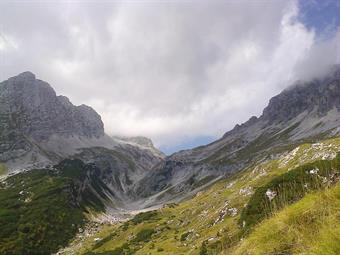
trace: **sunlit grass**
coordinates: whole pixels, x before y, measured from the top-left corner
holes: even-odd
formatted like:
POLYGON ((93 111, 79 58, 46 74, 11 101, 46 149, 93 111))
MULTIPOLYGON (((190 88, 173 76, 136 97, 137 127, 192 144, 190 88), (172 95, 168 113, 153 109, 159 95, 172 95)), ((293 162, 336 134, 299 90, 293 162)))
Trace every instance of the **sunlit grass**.
POLYGON ((6 165, 5 165, 1 163, 0 164, 0 176, 3 175, 5 175, 7 173, 7 169, 6 165))
MULTIPOLYGON (((201 254, 203 242, 205 243, 207 255, 216 254, 231 254, 241 241, 243 231, 239 223, 241 211, 253 195, 240 195, 240 189, 252 187, 254 191, 295 168, 302 165, 322 159, 324 153, 336 153, 340 148, 340 138, 325 140, 322 148, 306 144, 300 146, 296 153, 288 153, 284 161, 281 157, 268 160, 252 166, 227 179, 219 181, 207 189, 201 192, 191 199, 182 202, 173 207, 169 207, 158 210, 158 215, 153 221, 145 220, 136 225, 131 222, 125 229, 116 226, 108 227, 102 232, 98 234, 103 238, 116 234, 101 245, 94 248, 93 243, 94 236, 84 241, 87 251, 91 251, 95 254, 112 251, 121 246, 143 229, 155 229, 156 233, 152 234, 152 238, 148 242, 129 243, 129 249, 136 249, 133 253, 138 255, 153 254, 187 254, 197 255, 201 254), (230 207, 237 208, 238 212, 236 216, 225 216, 223 221, 213 224, 227 200, 230 207), (193 230, 193 234, 188 234, 186 239, 181 240, 181 236, 193 230)), ((284 235, 274 236, 284 244, 283 250, 288 249, 290 243, 295 240, 284 239, 284 235)), ((310 254, 318 254, 320 248, 314 247, 315 253, 310 254)), ((268 237, 268 245, 275 242, 268 237)), ((326 238, 323 242, 327 245, 327 233, 325 233, 326 238)), ((83 250, 78 254, 84 254, 83 250)), ((279 253, 267 253, 271 254, 281 254, 279 253)))
POLYGON ((241 242, 239 246, 233 254, 238 255, 255 254, 253 255, 274 254, 315 254, 334 255, 339 254, 340 248, 340 184, 330 189, 313 193, 305 196, 302 200, 284 209, 273 217, 264 221, 263 223, 258 225, 248 238, 241 242))

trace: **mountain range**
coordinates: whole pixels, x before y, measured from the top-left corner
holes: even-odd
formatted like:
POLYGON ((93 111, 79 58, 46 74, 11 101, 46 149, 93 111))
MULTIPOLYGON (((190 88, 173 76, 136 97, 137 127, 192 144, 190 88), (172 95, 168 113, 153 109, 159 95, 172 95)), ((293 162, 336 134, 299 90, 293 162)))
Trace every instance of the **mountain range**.
POLYGON ((180 151, 168 157, 160 164, 156 166, 154 171, 149 172, 145 178, 140 181, 140 186, 136 189, 147 197, 156 193, 156 198, 163 202, 178 196, 180 197, 188 195, 188 191, 194 190, 202 185, 208 184, 215 181, 223 176, 227 176, 260 161, 276 157, 288 149, 305 142, 317 141, 322 138, 338 136, 340 132, 340 72, 335 70, 330 75, 324 78, 306 83, 297 84, 289 88, 278 95, 272 98, 260 117, 252 117, 246 122, 240 125, 236 125, 234 129, 224 134, 222 138, 210 144, 189 150, 180 151))
MULTIPOLYGON (((340 134, 340 69, 336 67, 326 76, 306 82, 298 82, 271 99, 260 117, 250 117, 247 122, 236 126, 212 143, 192 149, 180 151, 168 156, 159 151, 148 138, 110 136, 106 134, 100 115, 87 105, 74 106, 66 96, 58 96, 49 84, 36 78, 32 72, 25 72, 0 83, 0 199, 0 222, 4 226, 0 234, 0 254, 50 254, 59 250, 78 235, 89 229, 106 236, 99 238, 89 249, 94 251, 98 248, 102 252, 86 254, 148 254, 143 249, 147 246, 150 254, 164 252, 164 248, 153 249, 150 242, 163 233, 162 240, 167 240, 168 230, 159 227, 165 222, 173 221, 179 207, 187 218, 186 211, 198 218, 197 210, 201 207, 200 214, 207 210, 207 217, 216 220, 203 229, 207 231, 228 216, 238 216, 240 221, 231 226, 235 229, 253 224, 259 220, 251 207, 243 206, 240 202, 257 207, 256 196, 265 196, 262 190, 250 185, 255 177, 260 179, 256 185, 266 187, 266 191, 277 188, 271 181, 290 171, 314 160, 323 160, 329 162, 318 166, 321 178, 326 178, 325 182, 334 185, 339 170, 335 157, 339 150, 337 138, 340 134), (92 222, 109 222, 108 229, 121 238, 126 238, 126 232, 133 236, 122 247, 109 242, 116 237, 102 233, 106 228, 87 227, 92 222), (291 163, 296 156, 297 148, 310 145, 314 154, 296 164, 291 163), (232 193, 221 191, 234 182, 243 180, 242 185, 232 193), (162 207, 167 208, 165 214, 158 210, 140 214, 131 219, 135 212, 148 211, 162 207), (209 213, 206 204, 218 208, 218 216, 209 213), (144 222, 157 229, 145 228, 143 233, 139 228, 144 222), (278 169, 269 179, 266 168, 278 169), (237 203, 236 194, 255 197, 240 199, 237 203), (251 177, 251 171, 265 174, 251 177), (52 239, 61 231, 65 231, 65 235, 52 239), (291 167, 278 165, 286 160, 291 167), (210 199, 201 201, 202 192, 210 199), (322 141, 333 141, 319 147, 322 141), (190 211, 193 207, 197 207, 196 211, 190 211), (107 242, 109 249, 104 249, 107 242)), ((183 232, 178 241, 181 248, 175 253, 171 253, 175 248, 169 245, 170 252, 163 254, 189 254, 187 241, 191 240, 190 254, 216 254, 228 248, 224 245, 221 249, 212 247, 208 237, 189 228, 183 217, 176 223, 183 232)), ((306 192, 293 198, 285 200, 291 204, 304 196, 306 192)), ((246 233, 234 230, 238 233, 229 235, 238 240, 246 233)), ((213 243, 221 237, 221 229, 217 229, 218 234, 213 243)), ((320 185, 307 180, 303 185, 320 185)), ((77 254, 72 247, 70 254, 77 254)), ((273 191, 273 199, 279 191, 273 191)), ((309 171, 314 169, 304 166, 309 171)), ((303 159, 303 153, 298 156, 303 159)))

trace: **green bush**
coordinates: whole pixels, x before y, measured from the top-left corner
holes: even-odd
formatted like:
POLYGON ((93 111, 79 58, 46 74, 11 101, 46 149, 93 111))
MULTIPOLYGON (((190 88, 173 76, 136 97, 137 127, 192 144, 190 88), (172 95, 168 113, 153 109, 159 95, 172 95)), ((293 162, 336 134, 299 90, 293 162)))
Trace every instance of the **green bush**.
POLYGON ((129 222, 124 222, 122 226, 121 227, 123 231, 126 231, 127 230, 129 226, 129 222))
POLYGON ((15 175, 6 179, 9 185, 4 189, 0 189, 0 254, 32 254, 36 255, 43 254, 50 254, 58 250, 61 245, 66 245, 70 239, 74 236, 78 228, 83 225, 84 217, 80 208, 76 204, 72 193, 73 185, 72 181, 68 178, 58 176, 46 170, 32 170, 32 171, 15 175))
POLYGON ((152 229, 144 229, 139 232, 138 232, 136 236, 133 240, 135 242, 148 242, 151 238, 152 235, 155 231, 152 229))
POLYGON ((207 241, 203 241, 201 246, 199 255, 208 255, 208 251, 206 245, 207 245, 207 241))
POLYGON ((20 254, 31 255, 50 254, 55 252, 62 246, 66 246, 68 242, 77 232, 79 227, 83 226, 85 219, 84 213, 87 207, 97 211, 103 210, 104 206, 100 199, 93 191, 94 190, 103 197, 103 190, 106 186, 102 183, 96 174, 98 170, 91 164, 85 164, 79 160, 65 160, 56 166, 57 171, 52 171, 44 169, 36 170, 17 174, 6 179, 7 184, 0 184, 0 254, 8 255, 12 254, 15 255, 20 254), (84 189, 83 184, 88 174, 92 176, 84 189))
POLYGON ((261 187, 257 188, 246 207, 242 210, 239 222, 241 226, 245 221, 245 231, 247 231, 254 225, 263 219, 270 216, 275 212, 283 208, 284 206, 289 205, 301 199, 307 193, 313 190, 321 189, 326 186, 332 175, 336 176, 339 172, 340 164, 340 153, 333 161, 323 160, 301 166, 275 178, 267 184, 261 187), (277 194, 271 202, 267 197, 266 193, 269 189, 277 194), (317 175, 309 172, 314 169, 318 169, 317 175))
POLYGON ((180 238, 180 241, 185 241, 190 234, 192 232, 185 232, 187 233, 183 233, 180 238))
POLYGON ((132 223, 136 225, 145 221, 149 221, 153 219, 155 219, 158 214, 156 211, 151 211, 147 212, 143 212, 136 215, 131 221, 132 223))

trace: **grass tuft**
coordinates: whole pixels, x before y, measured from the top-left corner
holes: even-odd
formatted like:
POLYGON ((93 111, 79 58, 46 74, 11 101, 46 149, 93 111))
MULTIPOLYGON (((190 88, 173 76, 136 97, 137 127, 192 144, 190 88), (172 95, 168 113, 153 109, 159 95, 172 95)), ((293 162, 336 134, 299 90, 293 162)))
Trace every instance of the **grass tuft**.
POLYGON ((307 195, 297 203, 287 207, 280 212, 276 214, 271 218, 264 221, 240 244, 233 254, 237 255, 278 254, 288 254, 333 255, 339 254, 340 248, 340 185, 336 185, 335 187, 322 191, 315 192, 307 195))

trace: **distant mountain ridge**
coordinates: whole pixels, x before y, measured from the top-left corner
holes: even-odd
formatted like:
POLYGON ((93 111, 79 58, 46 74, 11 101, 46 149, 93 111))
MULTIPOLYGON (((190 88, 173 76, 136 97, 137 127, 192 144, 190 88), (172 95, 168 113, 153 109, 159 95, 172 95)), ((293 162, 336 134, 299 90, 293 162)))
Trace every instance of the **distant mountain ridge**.
POLYGON ((136 186, 137 193, 142 194, 146 197, 151 197, 150 204, 163 202, 172 199, 177 200, 193 194, 202 187, 217 180, 223 176, 228 176, 254 163, 275 157, 286 150, 304 142, 317 141, 322 138, 333 137, 340 135, 340 69, 337 69, 325 77, 291 87, 278 95, 272 98, 260 117, 252 117, 246 122, 240 125, 236 125, 234 129, 228 132, 220 139, 210 144, 192 149, 178 152, 168 157, 162 164, 158 165, 143 179, 136 186))
MULTIPOLYGON (((14 170, 23 168, 42 167, 49 164, 57 163, 62 159, 77 153, 79 149, 99 146, 111 149, 118 146, 123 146, 120 140, 113 139, 104 133, 104 125, 99 114, 90 107, 86 105, 74 106, 66 96, 57 96, 52 87, 47 83, 36 78, 34 74, 30 72, 25 72, 0 83, 0 161, 5 162, 9 168, 14 170)), ((163 157, 154 147, 153 152, 158 153, 156 157, 163 157)))
POLYGON ((2 114, 10 114, 12 118, 12 123, 14 127, 26 135, 30 135, 37 140, 47 139, 51 134, 58 133, 64 135, 81 135, 89 137, 99 137, 104 135, 104 126, 100 116, 90 107, 85 105, 75 106, 71 103, 67 97, 63 96, 57 96, 52 87, 46 82, 36 79, 34 74, 29 72, 24 72, 3 82, 0 87, 2 103, 1 108, 2 114), (18 119, 13 119, 15 115, 18 119))
MULTIPOLYGON (((151 139, 143 138, 132 138, 118 139, 105 134, 104 125, 99 114, 87 105, 74 106, 66 96, 58 96, 49 84, 36 78, 32 72, 25 72, 0 83, 0 166, 10 172, 20 172, 24 170, 54 168, 58 163, 66 161, 75 166, 73 171, 79 171, 82 167, 85 174, 98 180, 96 188, 99 192, 92 188, 93 196, 108 208, 123 207, 136 196, 128 193, 133 184, 143 178, 150 169, 163 160, 164 155, 152 145, 151 139), (81 159, 82 164, 74 163, 81 159)), ((82 185, 87 188, 87 178, 82 185)))
POLYGON ((125 143, 140 147, 140 148, 145 149, 152 151, 155 155, 159 155, 161 157, 165 157, 164 153, 163 153, 156 148, 154 146, 152 140, 146 137, 140 136, 134 136, 130 137, 124 136, 113 136, 114 139, 117 140, 122 143, 125 143))
POLYGON ((95 163, 100 170, 100 177, 119 200, 124 201, 136 208, 141 208, 171 201, 177 201, 194 194, 199 190, 254 163, 275 157, 281 153, 301 143, 340 135, 340 71, 336 70, 324 78, 294 86, 272 98, 260 117, 252 117, 245 123, 238 125, 218 140, 210 144, 192 149, 181 151, 167 157, 153 146, 152 141, 143 137, 111 137, 105 134, 103 122, 98 114, 91 108, 85 105, 75 106, 64 96, 57 96, 51 86, 45 82, 36 79, 32 73, 26 72, 0 83, 0 140, 2 141, 0 149, 0 162, 6 164, 11 169, 37 168, 58 163, 65 158, 79 158, 85 163, 95 163))
MULTIPOLYGON (((258 203, 258 197, 267 202, 268 192, 280 196, 280 191, 274 191, 287 177, 292 176, 289 186, 298 184, 300 191, 309 191, 312 183, 304 183, 307 177, 326 186, 338 182, 338 167, 334 168, 334 163, 339 164, 339 138, 329 139, 340 135, 340 71, 330 73, 327 77, 292 87, 272 98, 260 117, 252 117, 246 122, 225 133, 219 140, 207 145, 175 153, 167 157, 154 147, 150 139, 143 137, 111 137, 106 134, 100 116, 91 108, 85 105, 75 106, 64 96, 57 96, 50 85, 35 78, 32 73, 26 72, 0 83, 0 186, 1 206, 0 221, 3 227, 0 233, 0 253, 14 254, 51 254, 67 244, 77 233, 83 247, 84 235, 90 239, 94 249, 104 249, 105 254, 115 247, 114 255, 146 248, 148 253, 167 250, 172 252, 176 250, 180 253, 192 251, 193 244, 200 245, 204 255, 208 249, 215 253, 241 237, 246 228, 261 210, 262 202, 258 203), (161 210, 138 214, 135 218, 116 227, 114 223, 111 231, 104 239, 93 238, 92 234, 100 229, 98 222, 108 221, 112 223, 131 217, 135 212, 152 210, 162 206, 161 210), (272 179, 276 185, 257 187, 272 179), (317 159, 322 160, 315 165, 302 165, 317 159), (196 197, 179 205, 176 203, 191 197, 196 197), (241 214, 241 218, 245 223, 234 221, 241 214), (284 177, 276 175, 291 170, 284 177), (169 233, 174 236, 169 247, 169 233), (220 230, 225 218, 226 222, 225 229, 220 230), (167 246, 154 248, 161 242, 167 246), (207 192, 197 193, 210 186, 207 192), (297 183, 295 176, 301 176, 297 183), (254 195, 253 201, 247 199, 254 195), (246 205, 249 200, 253 206, 246 205), (221 242, 227 241, 222 248, 221 242), (152 246, 147 246, 152 239, 152 246), (230 225, 234 231, 229 232, 230 225)), ((302 197, 293 189, 291 201, 302 197)), ((75 254, 71 248, 70 254, 75 254)))

